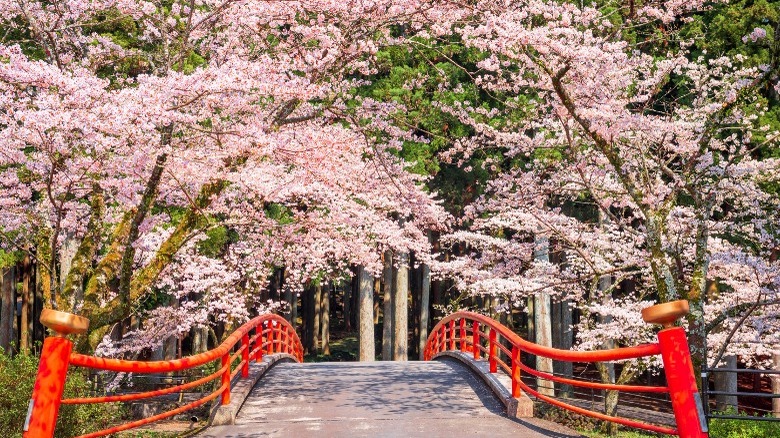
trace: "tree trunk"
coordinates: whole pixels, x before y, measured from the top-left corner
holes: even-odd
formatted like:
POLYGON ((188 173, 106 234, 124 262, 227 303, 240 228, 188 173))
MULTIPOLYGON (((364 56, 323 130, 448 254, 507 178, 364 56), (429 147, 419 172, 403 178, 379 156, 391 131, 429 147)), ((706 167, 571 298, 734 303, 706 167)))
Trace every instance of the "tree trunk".
MULTIPOLYGON (((714 372, 714 379, 715 391, 724 392, 736 393, 738 389, 736 372, 714 372)), ((732 409, 736 412, 737 406, 737 396, 733 395, 716 395, 716 410, 721 411, 726 411, 732 409)), ((717 368, 737 369, 737 357, 733 355, 723 356, 723 365, 717 368)))
POLYGON ((322 350, 324 355, 329 356, 330 352, 329 337, 330 339, 330 293, 331 285, 328 284, 320 288, 322 294, 321 299, 321 315, 320 319, 321 323, 321 335, 320 337, 322 345, 322 350))
POLYGON ((343 302, 343 312, 344 326, 346 331, 352 331, 351 316, 352 308, 351 304, 352 296, 351 298, 352 290, 351 283, 348 285, 344 285, 343 302))
POLYGON ((314 292, 312 286, 306 286, 301 298, 303 310, 303 342, 305 351, 309 354, 314 353, 314 339, 313 335, 314 331, 313 329, 314 325, 314 292))
POLYGON ((194 327, 192 330, 192 353, 197 354, 202 353, 208 350, 208 327, 194 327))
POLYGON ((378 298, 381 294, 381 281, 379 277, 375 278, 374 277, 373 286, 374 299, 373 312, 374 324, 375 326, 379 324, 380 310, 379 302, 378 298))
POLYGON ((383 283, 383 311, 382 326, 383 330, 382 337, 382 360, 387 361, 392 360, 393 342, 393 276, 392 251, 388 250, 384 252, 383 283))
POLYGON ((46 301, 46 297, 42 286, 40 271, 46 267, 36 262, 33 267, 34 271, 34 277, 32 282, 33 296, 32 310, 33 348, 42 344, 46 335, 45 327, 40 323, 40 316, 46 301))
POLYGON ((421 279, 420 315, 419 336, 419 348, 418 346, 420 360, 424 360, 424 351, 426 342, 428 337, 430 297, 430 269, 428 265, 424 264, 421 267, 422 274, 421 279))
POLYGON ((398 265, 395 278, 394 315, 394 337, 393 360, 398 361, 404 361, 408 360, 408 288, 409 284, 408 273, 408 253, 402 252, 398 254, 398 265))
MULTIPOLYGON (((572 320, 572 311, 568 300, 563 300, 552 304, 553 318, 553 347, 565 350, 571 350, 573 345, 572 320)), ((555 372, 566 377, 571 378, 573 374, 573 363, 566 361, 555 361, 553 365, 555 372)), ((560 384, 556 384, 559 396, 569 396, 571 392, 571 385, 560 384)))
MULTIPOLYGON (((609 305, 612 300, 612 295, 610 290, 612 286, 612 278, 606 275, 599 278, 598 283, 598 289, 602 296, 600 298, 603 304, 609 305)), ((614 384, 616 380, 615 367, 613 362, 599 362, 597 366, 603 383, 607 383, 614 384)), ((619 397, 619 392, 615 391, 606 391, 605 401, 605 414, 613 416, 616 414, 617 405, 619 397)), ((617 424, 605 421, 602 428, 611 436, 617 436, 617 424)), ((600 315, 598 318, 600 324, 609 324, 612 320, 611 316, 600 315)), ((611 349, 616 347, 613 341, 607 341, 601 346, 605 349, 611 349)))
POLYGON ((30 255, 26 255, 23 261, 22 274, 22 303, 20 319, 20 351, 25 352, 29 352, 31 343, 30 334, 30 311, 32 301, 31 296, 30 284, 31 280, 31 271, 32 267, 30 255))
POLYGON ((0 286, 0 346, 6 354, 11 354, 12 339, 14 338, 13 327, 15 308, 13 285, 14 281, 14 267, 2 268, 2 283, 0 286))
MULTIPOLYGON (((771 377, 772 393, 775 395, 780 395, 780 375, 774 373, 771 377)), ((776 397, 772 399, 772 404, 773 416, 776 418, 780 418, 780 398, 776 397)), ((776 350, 772 353, 773 370, 780 371, 780 351, 776 350)))
POLYGON ((298 293, 291 293, 291 324, 293 328, 297 330, 298 309, 299 295, 298 293))
MULTIPOLYGON (((552 343, 551 310, 551 301, 548 293, 538 293, 534 298, 534 310, 535 342, 539 345, 551 347, 552 343)), ((536 261, 545 262, 549 262, 549 238, 537 236, 535 242, 534 256, 536 261)), ((553 373, 553 363, 552 359, 536 356, 536 369, 543 372, 549 373, 553 373)), ((555 391, 552 383, 543 379, 537 378, 537 387, 539 392, 545 395, 554 396, 555 391)))
POLYGON ((320 351, 320 347, 319 336, 321 324, 322 302, 321 300, 322 296, 322 286, 319 284, 314 287, 314 307, 313 305, 314 312, 312 330, 312 353, 315 354, 320 351))
POLYGON ((359 276, 359 354, 359 361, 375 361, 374 323, 373 318, 373 282, 370 273, 362 267, 358 268, 359 276))

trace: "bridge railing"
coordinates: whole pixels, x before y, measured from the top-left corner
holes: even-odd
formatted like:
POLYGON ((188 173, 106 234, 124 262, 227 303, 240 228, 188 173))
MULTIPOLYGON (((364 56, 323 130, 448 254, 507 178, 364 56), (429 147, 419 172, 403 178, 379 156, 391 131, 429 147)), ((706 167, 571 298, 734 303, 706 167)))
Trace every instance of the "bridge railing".
POLYGON ((708 438, 707 426, 695 380, 689 348, 684 328, 672 326, 676 320, 688 312, 688 305, 685 300, 653 306, 643 311, 644 321, 665 325, 658 335, 658 342, 631 347, 591 351, 574 351, 557 349, 539 345, 523 339, 507 327, 488 317, 476 313, 463 311, 446 316, 432 330, 425 346, 424 357, 428 361, 444 351, 456 351, 473 354, 473 360, 487 359, 489 373, 495 373, 500 366, 511 379, 512 397, 520 397, 522 390, 549 404, 583 415, 638 429, 688 438, 708 438), (568 403, 530 387, 521 379, 523 373, 553 382, 590 389, 647 393, 667 393, 670 397, 677 427, 672 428, 594 411, 568 403), (653 386, 600 383, 580 380, 558 376, 529 367, 521 361, 521 353, 529 354, 560 361, 587 363, 616 361, 661 355, 668 386, 653 386))
POLYGON ((188 411, 220 397, 220 403, 224 405, 230 403, 231 381, 240 373, 242 378, 249 377, 249 366, 252 361, 261 361, 264 354, 287 353, 299 362, 303 362, 303 346, 293 327, 281 316, 269 314, 258 316, 240 327, 217 347, 209 351, 180 359, 164 361, 135 361, 88 356, 72 352, 73 344, 67 335, 86 332, 88 320, 71 314, 45 309, 40 321, 56 333, 44 340, 38 372, 23 431, 24 438, 40 438, 53 436, 59 410, 61 404, 76 404, 120 402, 144 399, 175 393, 200 386, 219 379, 220 385, 217 389, 197 400, 168 411, 153 416, 84 435, 78 438, 99 437, 144 425, 188 411), (153 374, 187 370, 213 362, 219 360, 219 368, 211 374, 193 381, 162 389, 137 393, 93 397, 62 399, 68 368, 74 366, 100 370, 141 374, 153 374), (237 366, 232 364, 240 358, 237 366))

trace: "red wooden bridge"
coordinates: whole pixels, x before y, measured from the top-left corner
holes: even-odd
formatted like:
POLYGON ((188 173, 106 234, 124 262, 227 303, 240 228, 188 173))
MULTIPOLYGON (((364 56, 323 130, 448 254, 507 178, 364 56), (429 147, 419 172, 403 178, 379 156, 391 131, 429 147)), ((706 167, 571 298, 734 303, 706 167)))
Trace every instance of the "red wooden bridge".
POLYGON ((88 320, 58 311, 45 311, 40 320, 57 335, 45 339, 37 377, 24 427, 24 437, 52 437, 60 405, 130 401, 162 396, 220 381, 217 389, 199 399, 157 415, 88 434, 82 437, 99 437, 149 424, 187 411, 211 402, 211 426, 201 435, 205 437, 292 436, 463 436, 492 436, 497 434, 530 437, 576 437, 575 433, 560 426, 533 418, 533 403, 529 398, 580 414, 632 428, 688 438, 708 437, 685 332, 673 323, 687 312, 687 301, 657 305, 643 311, 645 321, 663 325, 656 343, 609 350, 587 351, 559 350, 530 343, 493 319, 472 312, 458 312, 444 318, 434 327, 425 347, 425 362, 325 364, 302 364, 303 348, 294 328, 278 315, 261 315, 243 325, 214 350, 177 360, 149 362, 101 358, 73 353, 68 335, 86 331, 88 320), (204 365, 219 360, 219 368, 210 375, 163 390, 98 397, 61 399, 69 366, 141 374, 180 371, 204 365), (587 409, 573 400, 558 398, 530 383, 524 376, 554 383, 595 390, 668 394, 675 427, 587 409), (608 384, 561 376, 537 370, 521 360, 527 355, 572 362, 610 362, 660 355, 664 365, 666 386, 608 384))

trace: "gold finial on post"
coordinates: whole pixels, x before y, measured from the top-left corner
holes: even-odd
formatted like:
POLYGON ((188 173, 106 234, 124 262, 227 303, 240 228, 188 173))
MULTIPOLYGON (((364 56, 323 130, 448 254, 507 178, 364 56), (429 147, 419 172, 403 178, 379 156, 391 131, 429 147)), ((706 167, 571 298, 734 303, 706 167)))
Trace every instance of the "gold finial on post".
POLYGON ((659 304, 641 310, 643 320, 648 323, 659 324, 663 326, 663 328, 669 328, 674 326, 675 321, 689 313, 689 305, 687 300, 679 300, 675 301, 659 304))
POLYGON ((71 334, 82 334, 86 333, 89 325, 89 319, 84 317, 68 313, 50 309, 44 309, 41 313, 40 322, 53 331, 55 336, 64 337, 71 334))

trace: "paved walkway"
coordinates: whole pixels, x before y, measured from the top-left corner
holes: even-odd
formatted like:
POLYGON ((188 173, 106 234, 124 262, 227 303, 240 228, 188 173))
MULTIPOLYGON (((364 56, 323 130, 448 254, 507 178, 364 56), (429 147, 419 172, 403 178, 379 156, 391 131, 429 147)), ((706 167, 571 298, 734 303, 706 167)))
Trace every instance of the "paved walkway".
POLYGON ((279 364, 267 373, 255 387, 239 413, 234 426, 211 427, 199 437, 418 437, 433 438, 507 436, 529 438, 574 438, 580 435, 564 427, 538 419, 512 420, 503 413, 503 406, 483 383, 461 364, 450 360, 429 362, 407 362, 279 364))

